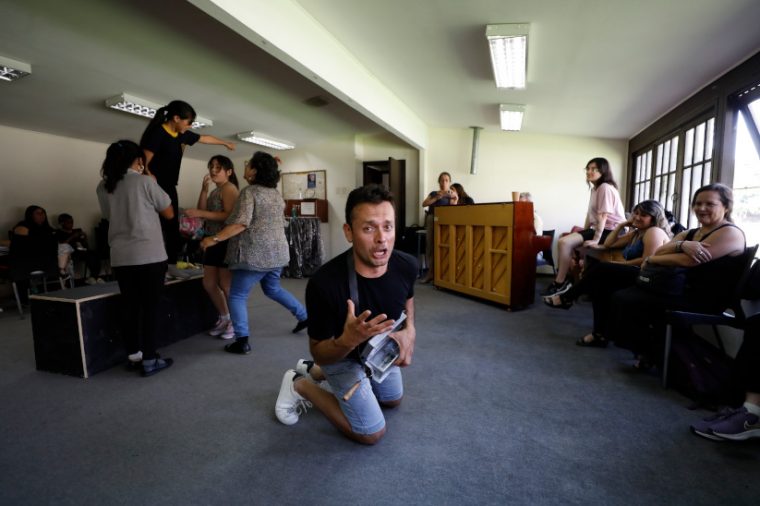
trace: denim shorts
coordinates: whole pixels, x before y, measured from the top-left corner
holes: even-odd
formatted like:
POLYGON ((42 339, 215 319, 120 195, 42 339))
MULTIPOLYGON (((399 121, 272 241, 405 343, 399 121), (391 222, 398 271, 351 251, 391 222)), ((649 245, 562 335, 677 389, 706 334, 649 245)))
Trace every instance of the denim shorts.
POLYGON ((388 402, 400 400, 403 395, 403 385, 401 371, 397 366, 392 366, 388 375, 381 384, 367 378, 364 368, 357 360, 345 359, 333 364, 320 366, 337 398, 342 411, 348 420, 354 433, 364 435, 373 434, 382 430, 385 425, 385 421, 379 402, 388 402), (354 385, 361 380, 360 385, 348 402, 343 400, 343 395, 354 385))

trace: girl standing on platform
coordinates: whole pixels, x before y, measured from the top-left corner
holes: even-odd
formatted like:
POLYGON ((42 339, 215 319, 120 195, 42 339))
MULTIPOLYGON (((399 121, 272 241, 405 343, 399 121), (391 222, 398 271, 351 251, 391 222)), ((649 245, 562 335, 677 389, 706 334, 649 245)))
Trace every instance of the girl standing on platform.
POLYGON ((124 307, 125 325, 125 342, 131 365, 136 365, 141 361, 142 376, 150 376, 172 365, 172 358, 159 359, 156 349, 158 326, 158 307, 164 284, 167 255, 163 244, 159 216, 169 220, 175 216, 169 195, 161 189, 154 178, 142 176, 145 169, 145 155, 138 145, 132 141, 122 140, 110 145, 102 166, 102 180, 97 189, 103 214, 110 217, 108 236, 110 251, 111 265, 119 286, 124 307))
MULTIPOLYGON (((196 117, 196 112, 187 102, 175 100, 158 110, 144 132, 140 144, 144 151, 146 174, 154 176, 160 186, 170 197, 172 206, 176 212, 179 208, 176 186, 178 182, 181 162, 185 147, 199 142, 203 144, 222 145, 229 150, 235 150, 235 144, 210 135, 200 135, 190 130, 196 117)), ((173 218, 160 220, 169 264, 175 264, 178 258, 180 246, 179 222, 176 213, 173 218)))
MULTIPOLYGON (((205 219, 204 236, 214 236, 224 228, 224 222, 229 216, 239 195, 238 182, 232 161, 227 156, 217 155, 210 159, 208 165, 209 173, 204 176, 196 209, 185 209, 185 214, 190 217, 198 217, 205 219), (212 181, 217 187, 208 194, 208 186, 212 181)), ((228 241, 222 241, 210 245, 205 249, 203 259, 203 285, 219 314, 219 318, 208 334, 225 339, 235 337, 227 301, 229 297, 232 275, 225 261, 228 241)))

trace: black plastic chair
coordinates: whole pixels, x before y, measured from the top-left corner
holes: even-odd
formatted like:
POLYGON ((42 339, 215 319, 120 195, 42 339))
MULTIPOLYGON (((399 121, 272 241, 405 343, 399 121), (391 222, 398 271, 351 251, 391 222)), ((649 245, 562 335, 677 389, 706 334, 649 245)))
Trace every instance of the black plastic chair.
POLYGON ((669 360, 672 343, 673 326, 690 327, 696 325, 710 325, 713 329, 718 346, 725 355, 725 346, 716 326, 721 325, 743 330, 748 317, 758 312, 747 314, 744 308, 743 301, 749 301, 753 302, 760 301, 760 261, 753 262, 759 245, 745 248, 744 257, 746 261, 744 271, 737 285, 732 303, 722 314, 715 314, 697 313, 682 311, 666 311, 666 328, 662 377, 662 386, 667 389, 667 384, 669 360))

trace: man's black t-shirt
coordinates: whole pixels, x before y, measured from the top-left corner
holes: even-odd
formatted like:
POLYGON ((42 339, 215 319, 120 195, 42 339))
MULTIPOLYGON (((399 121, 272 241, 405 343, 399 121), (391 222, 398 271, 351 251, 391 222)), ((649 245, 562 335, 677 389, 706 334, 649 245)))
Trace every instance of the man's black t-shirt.
MULTIPOLYGON (((350 249, 323 265, 308 282, 305 296, 309 322, 308 333, 311 339, 324 340, 340 336, 343 332, 348 309, 347 302, 350 298, 348 283, 347 257, 354 252, 350 249)), ((371 318, 384 313, 391 319, 397 319, 405 308, 407 300, 414 296, 414 284, 418 270, 416 259, 410 255, 394 250, 391 255, 386 273, 378 278, 365 278, 357 273, 357 278, 359 305, 355 312, 356 316, 367 309, 371 311, 371 318)), ((364 343, 351 352, 349 357, 358 358, 364 343)))
POLYGON ((141 147, 155 153, 148 168, 155 177, 160 187, 164 189, 176 187, 178 180, 184 147, 184 145, 194 145, 201 138, 198 134, 189 130, 175 137, 171 136, 164 128, 162 124, 157 124, 148 127, 141 140, 141 147))

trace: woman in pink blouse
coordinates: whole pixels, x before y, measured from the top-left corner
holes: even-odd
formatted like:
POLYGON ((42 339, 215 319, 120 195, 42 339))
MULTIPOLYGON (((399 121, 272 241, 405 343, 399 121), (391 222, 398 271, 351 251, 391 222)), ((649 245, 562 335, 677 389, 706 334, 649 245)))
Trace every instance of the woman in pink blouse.
POLYGON ((620 195, 608 162, 605 158, 594 158, 588 162, 585 171, 587 181, 591 188, 591 192, 587 214, 583 230, 566 235, 560 238, 558 242, 558 260, 557 273, 554 281, 542 295, 548 296, 565 292, 573 285, 567 277, 574 250, 580 246, 594 246, 603 242, 607 235, 619 224, 626 220, 620 195))

